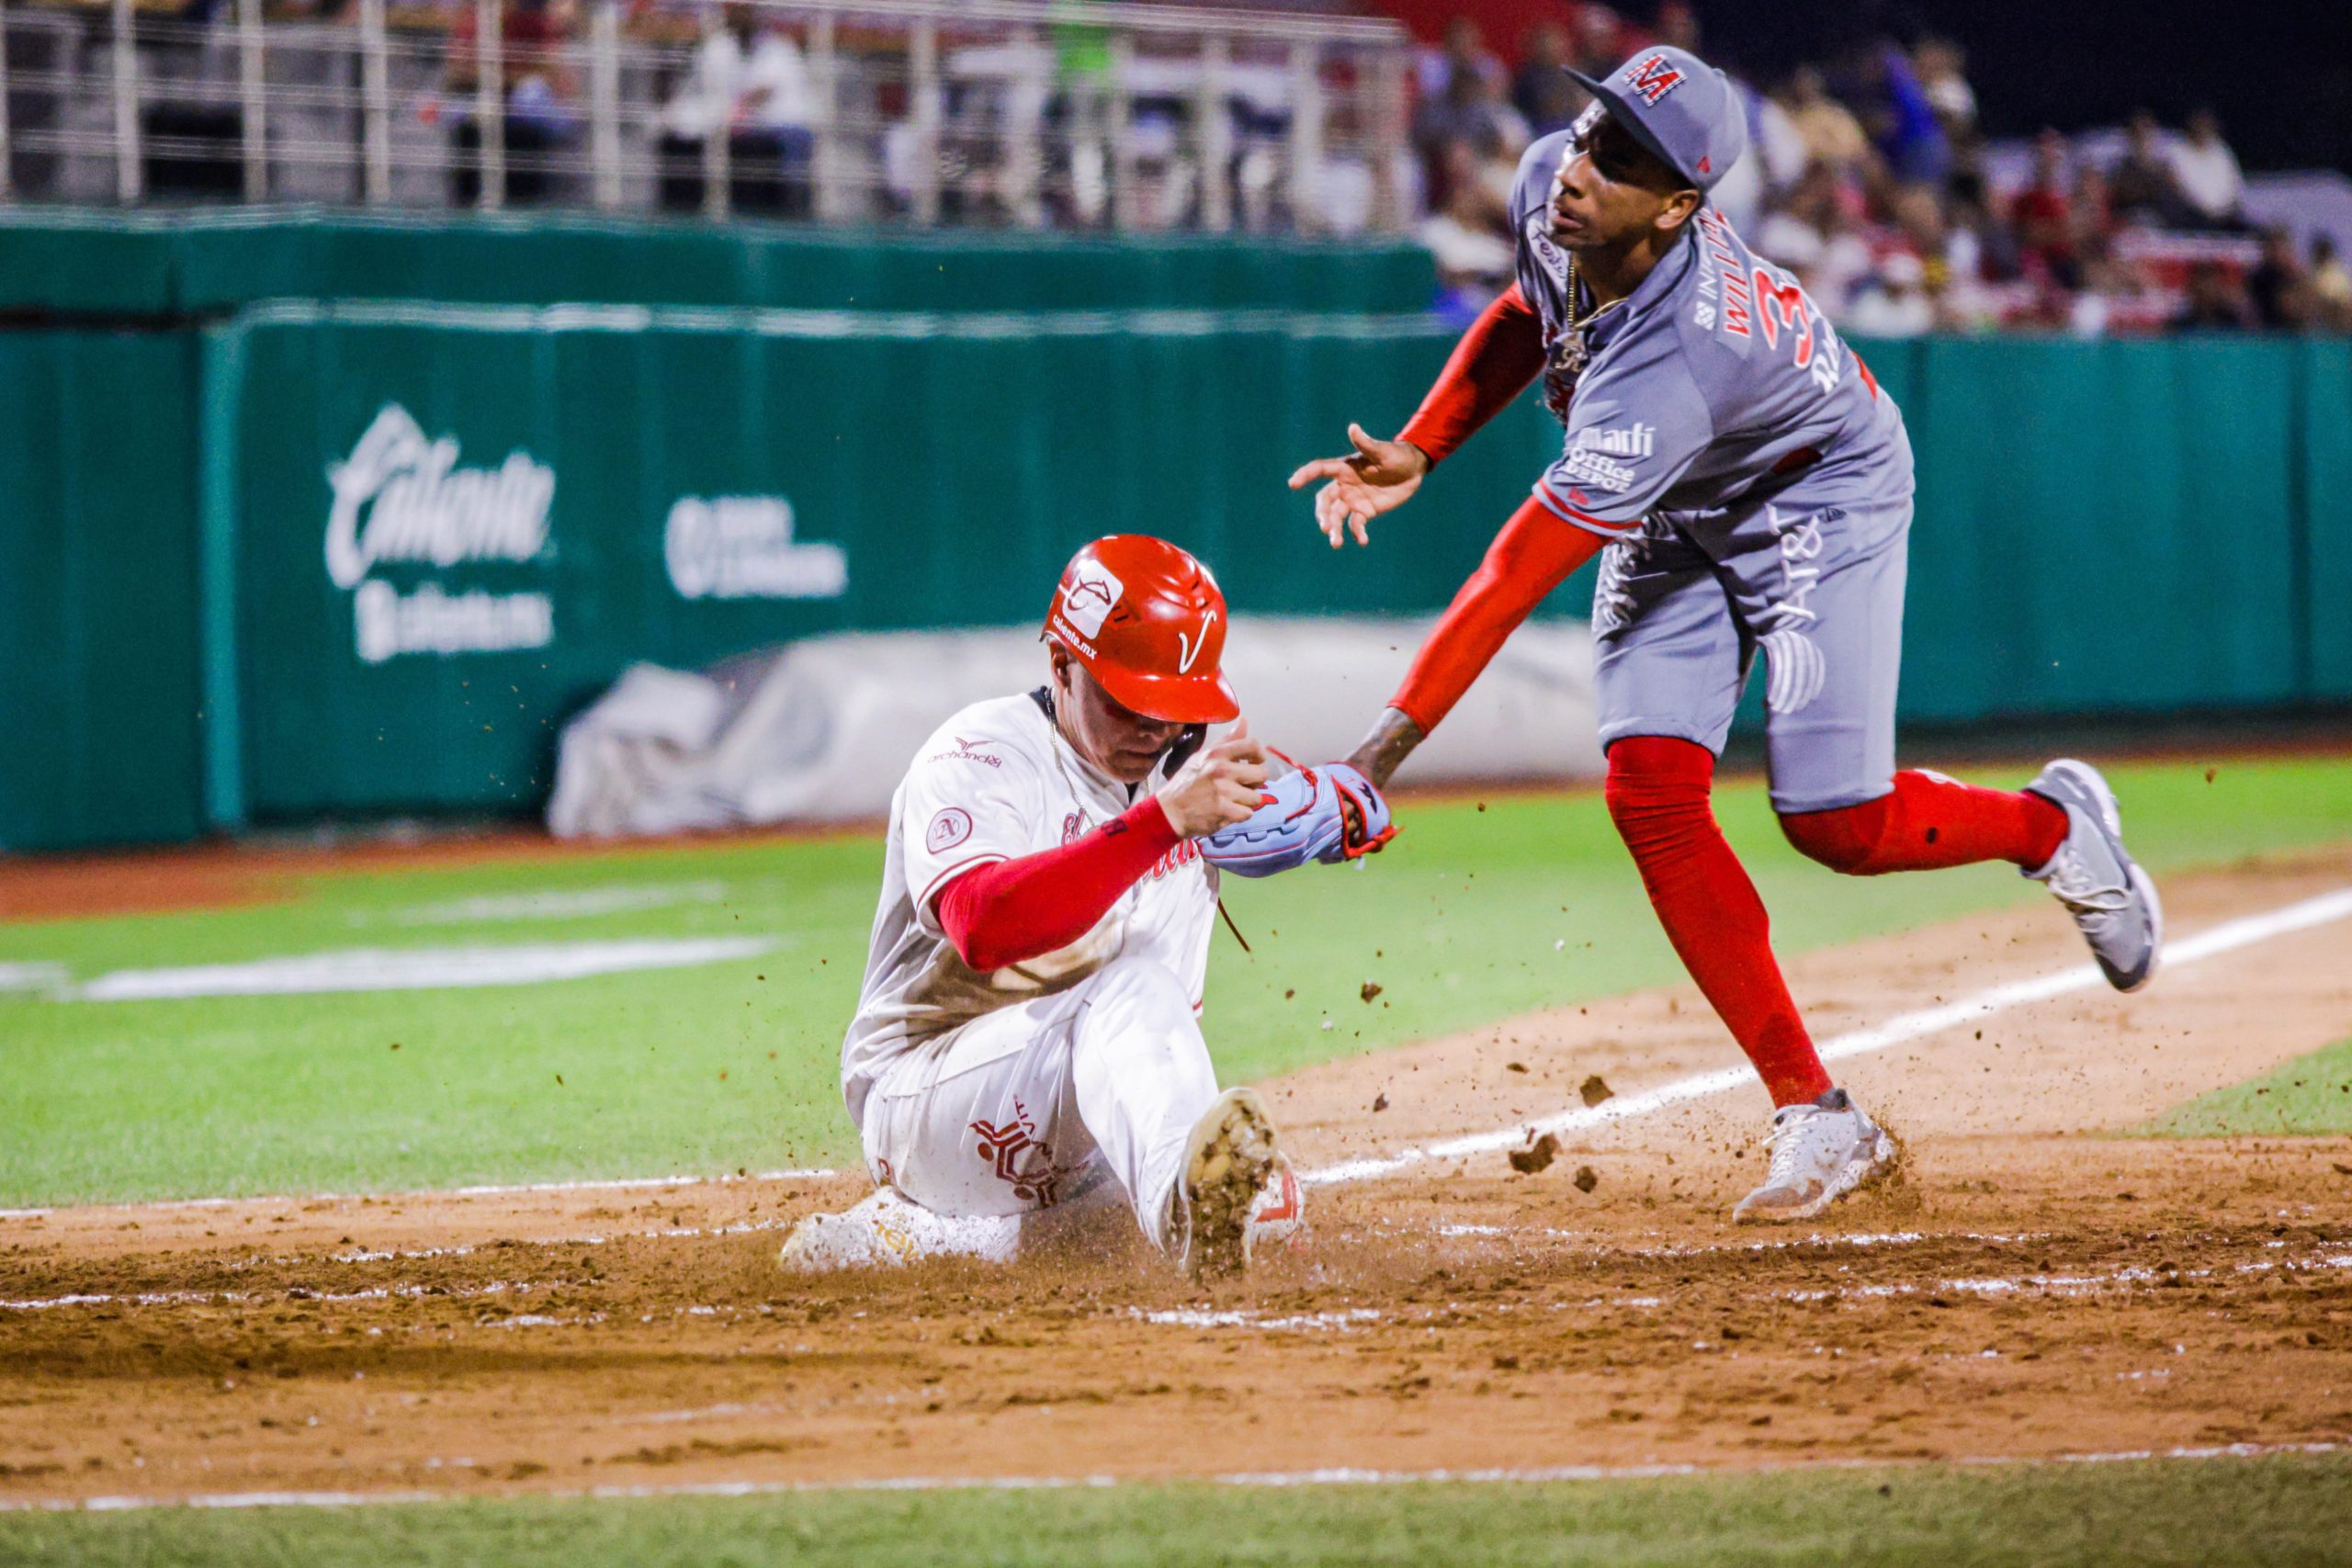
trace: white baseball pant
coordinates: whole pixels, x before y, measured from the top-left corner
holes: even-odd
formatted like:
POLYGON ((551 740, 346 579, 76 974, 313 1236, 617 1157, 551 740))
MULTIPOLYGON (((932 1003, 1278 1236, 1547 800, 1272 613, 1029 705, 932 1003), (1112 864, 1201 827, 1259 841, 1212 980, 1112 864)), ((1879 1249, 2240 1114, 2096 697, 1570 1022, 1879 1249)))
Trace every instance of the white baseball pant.
POLYGON ((1172 972, 1155 959, 1122 956, 1070 989, 1001 1009, 924 1043, 891 1065, 870 1087, 860 1134, 874 1179, 936 1213, 969 1217, 1022 1215, 1079 1201, 1114 1180, 1151 1242, 1165 1247, 1170 1195, 1181 1175, 1189 1133, 1218 1093, 1214 1068, 1189 996, 1172 972))

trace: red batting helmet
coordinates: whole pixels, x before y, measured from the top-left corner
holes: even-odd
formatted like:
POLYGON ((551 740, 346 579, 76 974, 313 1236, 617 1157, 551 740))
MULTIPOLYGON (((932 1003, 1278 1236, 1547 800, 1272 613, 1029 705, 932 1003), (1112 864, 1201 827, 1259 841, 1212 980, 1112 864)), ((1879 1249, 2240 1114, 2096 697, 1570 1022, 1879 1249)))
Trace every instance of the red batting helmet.
POLYGON ((1238 703, 1219 668, 1227 632, 1225 598, 1208 570, 1189 552, 1148 536, 1123 535, 1101 538, 1082 547, 1065 568, 1045 622, 1044 636, 1068 649, 1116 702, 1147 717, 1190 723, 1224 722, 1238 716, 1238 703))

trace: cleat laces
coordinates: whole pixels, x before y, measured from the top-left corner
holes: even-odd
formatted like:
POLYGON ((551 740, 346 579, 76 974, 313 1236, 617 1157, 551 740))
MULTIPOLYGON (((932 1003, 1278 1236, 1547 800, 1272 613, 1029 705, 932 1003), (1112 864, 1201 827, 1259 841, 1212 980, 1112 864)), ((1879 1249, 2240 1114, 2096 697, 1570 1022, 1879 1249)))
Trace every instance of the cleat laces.
POLYGON ((2131 900, 2130 891, 2120 885, 2101 882, 2071 841, 2060 846, 2045 885, 2068 909, 2077 915, 2111 915, 2124 912, 2131 900))
POLYGON ((1828 1113, 1812 1106, 1798 1106, 1775 1118, 1770 1131, 1761 1142, 1769 1154, 1765 1190, 1815 1190, 1821 1185, 1818 1139, 1811 1135, 1822 1130, 1817 1124, 1828 1113))

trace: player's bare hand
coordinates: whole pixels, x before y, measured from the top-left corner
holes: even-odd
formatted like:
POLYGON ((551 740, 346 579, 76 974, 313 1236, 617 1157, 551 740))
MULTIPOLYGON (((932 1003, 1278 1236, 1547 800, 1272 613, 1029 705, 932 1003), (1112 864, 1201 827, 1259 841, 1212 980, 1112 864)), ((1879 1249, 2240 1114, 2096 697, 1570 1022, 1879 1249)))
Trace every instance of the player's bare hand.
POLYGON ((1256 810, 1268 773, 1268 753, 1261 743, 1249 736, 1246 718, 1225 738, 1193 755, 1157 795, 1178 836, 1187 839, 1201 837, 1247 818, 1256 810))
POLYGON ((1324 480, 1315 498, 1316 520, 1334 548, 1341 547, 1347 533, 1361 546, 1369 544, 1366 527, 1371 518, 1402 504, 1416 492, 1431 464, 1426 452, 1408 442, 1372 438, 1360 425, 1351 423, 1347 434, 1355 451, 1348 456, 1313 460, 1300 467, 1290 478, 1289 487, 1295 491, 1324 480))

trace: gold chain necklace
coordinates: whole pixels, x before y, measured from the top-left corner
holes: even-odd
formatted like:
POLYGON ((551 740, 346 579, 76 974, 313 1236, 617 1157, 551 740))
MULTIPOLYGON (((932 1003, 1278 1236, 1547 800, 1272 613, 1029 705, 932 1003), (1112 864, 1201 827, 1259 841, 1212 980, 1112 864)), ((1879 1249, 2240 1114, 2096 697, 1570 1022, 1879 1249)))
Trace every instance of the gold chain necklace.
POLYGON ((1555 354, 1555 367, 1571 381, 1578 378, 1591 358, 1591 349, 1586 334, 1607 310, 1624 302, 1621 299, 1611 300, 1599 307, 1587 316, 1578 309, 1581 280, 1580 266, 1577 259, 1572 256, 1567 276, 1566 291, 1567 322, 1555 354))

